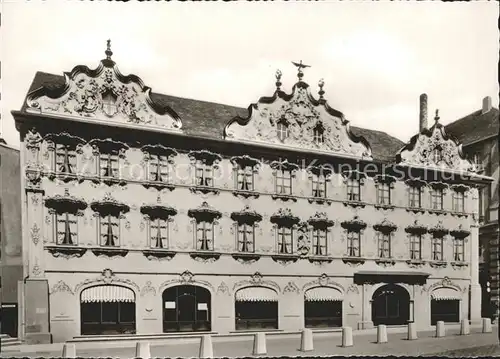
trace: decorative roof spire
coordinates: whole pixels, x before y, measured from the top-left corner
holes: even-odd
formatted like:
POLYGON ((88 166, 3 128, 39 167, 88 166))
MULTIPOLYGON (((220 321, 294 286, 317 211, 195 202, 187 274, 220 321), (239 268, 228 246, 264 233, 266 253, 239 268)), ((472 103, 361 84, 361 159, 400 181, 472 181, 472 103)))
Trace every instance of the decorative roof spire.
POLYGON ((320 97, 321 101, 322 100, 324 99, 323 94, 324 96, 325 92, 323 89, 324 83, 324 79, 320 79, 318 84, 319 88, 319 92, 318 93, 320 97))
POLYGON ((440 118, 439 115, 439 109, 436 109, 435 114, 435 115, 434 119, 437 124, 440 118))
POLYGON ((298 63, 292 61, 292 64, 296 66, 298 69, 298 75, 299 81, 302 81, 303 73, 302 69, 310 67, 309 65, 306 65, 302 63, 302 60, 298 63))
POLYGON ((107 41, 107 48, 105 52, 106 56, 107 61, 108 60, 112 60, 111 57, 113 54, 113 52, 111 50, 111 41, 109 38, 107 41))
POLYGON ((276 86, 278 91, 279 91, 282 84, 280 80, 282 75, 282 72, 278 69, 275 74, 277 82, 276 80, 276 86))

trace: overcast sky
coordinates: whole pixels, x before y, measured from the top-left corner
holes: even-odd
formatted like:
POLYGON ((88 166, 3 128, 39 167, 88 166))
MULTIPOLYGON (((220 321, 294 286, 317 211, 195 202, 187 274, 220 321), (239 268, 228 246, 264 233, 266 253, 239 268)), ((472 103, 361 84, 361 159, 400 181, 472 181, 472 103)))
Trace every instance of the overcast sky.
POLYGON ((484 96, 492 96, 494 106, 498 108, 498 3, 481 1, 448 3, 436 2, 289 2, 257 3, 253 2, 149 3, 72 2, 51 0, 47 2, 19 2, 2 4, 2 137, 10 144, 18 146, 18 136, 10 111, 20 109, 36 71, 61 74, 80 64, 95 68, 104 56, 107 38, 112 40, 113 58, 122 73, 138 75, 155 92, 246 107, 262 96, 273 95, 276 69, 283 71, 282 88, 288 93, 297 79, 296 70, 290 62, 302 60, 313 67, 305 70, 304 80, 310 84, 316 94, 318 79, 325 78, 325 97, 331 106, 343 112, 352 125, 384 131, 406 142, 418 129, 418 97, 423 92, 428 93, 430 125, 435 108, 439 108, 442 123, 448 123, 479 109, 484 96))

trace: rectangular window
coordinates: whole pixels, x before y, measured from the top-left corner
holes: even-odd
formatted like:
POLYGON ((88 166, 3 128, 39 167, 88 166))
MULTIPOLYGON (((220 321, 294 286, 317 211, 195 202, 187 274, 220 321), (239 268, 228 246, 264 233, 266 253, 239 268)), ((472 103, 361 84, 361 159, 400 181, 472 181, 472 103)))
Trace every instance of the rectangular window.
POLYGON ((465 211, 465 197, 463 192, 459 192, 455 191, 452 194, 452 210, 455 212, 464 213, 465 211))
POLYGON ((292 228, 284 227, 278 227, 278 253, 283 254, 292 254, 293 252, 293 230, 292 228))
POLYGON ((320 256, 327 255, 327 230, 325 229, 318 229, 318 228, 313 230, 313 238, 312 236, 313 244, 313 251, 314 255, 320 256))
POLYGON ((379 257, 382 258, 391 258, 391 234, 387 233, 383 233, 379 232, 378 235, 378 239, 379 257))
POLYGON ((348 231, 347 236, 347 255, 350 257, 359 257, 360 255, 360 243, 361 233, 357 231, 348 231))
POLYGON ((195 173, 196 171, 196 177, 195 181, 197 186, 203 186, 212 187, 213 185, 213 166, 206 163, 205 161, 201 160, 197 160, 196 163, 196 168, 195 173))
POLYGON ((434 237, 433 235, 432 242, 432 260, 438 261, 442 261, 443 259, 443 237, 434 237))
POLYGON ((422 236, 419 234, 412 234, 410 237, 410 259, 415 260, 421 260, 421 250, 422 236))
POLYGON ((443 210, 443 190, 441 189, 432 189, 431 192, 431 208, 435 210, 443 210))
POLYGON ((360 193, 360 181, 356 179, 348 179, 347 182, 347 199, 350 201, 359 201, 361 200, 360 193))
POLYGON ((115 152, 110 153, 100 153, 99 159, 100 177, 108 177, 119 178, 119 155, 115 152))
POLYGON ((378 184, 377 193, 377 200, 378 204, 385 205, 390 205, 391 203, 391 196, 390 185, 386 183, 380 183, 378 184))
POLYGON ((196 227, 197 250, 204 250, 213 251, 214 247, 213 248, 214 240, 214 224, 206 221, 197 222, 196 227))
POLYGON ((237 190, 246 191, 253 191, 254 189, 254 168, 251 166, 247 166, 243 168, 239 166, 237 170, 237 179, 236 188, 237 190))
POLYGON ((74 149, 70 148, 70 146, 62 144, 55 144, 55 160, 54 167, 55 165, 54 171, 58 173, 74 174, 76 170, 76 153, 74 149))
POLYGON ((148 180, 158 182, 168 182, 168 157, 154 154, 150 154, 149 161, 148 180))
POLYGON ((454 247, 454 261, 464 261, 464 254, 465 256, 464 249, 464 239, 462 238, 455 238, 453 239, 454 247))
POLYGON ((292 193, 292 176, 291 171, 282 169, 278 169, 276 172, 276 193, 278 194, 291 195, 292 193))
POLYGON ((150 221, 150 248, 168 248, 168 220, 158 218, 150 221))
POLYGON ((105 217, 99 217, 100 226, 99 224, 100 232, 100 246, 119 246, 119 233, 120 235, 119 219, 113 216, 109 215, 105 217))
POLYGON ((422 196, 422 191, 421 187, 409 187, 409 207, 414 208, 421 208, 422 206, 421 200, 422 196))
POLYGON ((325 176, 321 174, 317 175, 313 174, 312 181, 312 195, 313 197, 322 198, 326 198, 326 181, 325 176))
POLYGON ((77 215, 68 213, 64 213, 62 214, 56 214, 55 231, 56 229, 56 243, 59 245, 75 245, 78 243, 77 238, 77 215))
POLYGON ((247 252, 252 253, 254 252, 255 234, 255 228, 253 224, 239 224, 238 227, 238 251, 243 252, 247 252))

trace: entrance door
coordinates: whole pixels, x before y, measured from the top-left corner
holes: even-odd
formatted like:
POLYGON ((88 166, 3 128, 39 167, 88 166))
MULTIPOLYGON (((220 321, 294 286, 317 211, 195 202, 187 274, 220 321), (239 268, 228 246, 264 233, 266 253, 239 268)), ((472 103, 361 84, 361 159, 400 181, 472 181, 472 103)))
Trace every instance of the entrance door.
POLYGON ((405 289, 397 285, 389 284, 390 285, 385 285, 376 290, 372 298, 372 320, 375 325, 383 324, 388 325, 400 325, 407 324, 409 320, 409 308, 410 300, 409 295, 405 289))
POLYGON ((211 331, 210 319, 211 313, 211 296, 209 291, 204 288, 192 285, 182 285, 165 289, 163 293, 163 332, 170 332, 197 331, 211 331))

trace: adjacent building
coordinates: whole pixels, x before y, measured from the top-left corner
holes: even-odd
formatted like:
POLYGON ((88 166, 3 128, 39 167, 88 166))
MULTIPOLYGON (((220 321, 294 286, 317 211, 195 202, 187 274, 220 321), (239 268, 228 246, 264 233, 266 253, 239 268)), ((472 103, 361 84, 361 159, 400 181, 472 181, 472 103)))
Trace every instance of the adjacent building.
POLYGON ((499 289, 498 271, 499 225, 498 220, 499 196, 499 110, 493 107, 491 97, 484 97, 481 109, 480 109, 446 126, 446 131, 456 137, 463 145, 464 153, 476 163, 481 173, 493 178, 493 182, 479 191, 479 218, 481 225, 479 231, 480 258, 479 267, 483 301, 482 305, 483 317, 497 316, 495 311, 498 307, 499 289))
POLYGON ((428 129, 426 101, 422 96, 421 131, 406 144, 384 133, 350 126, 343 113, 329 106, 320 80, 317 96, 303 78, 303 64, 297 62, 298 80, 289 93, 281 88, 281 72, 276 72, 276 91, 245 109, 153 93, 137 76, 120 74, 108 45, 105 59, 94 69, 79 65, 63 76, 37 73, 21 110, 12 112, 21 140, 23 250, 24 270, 27 276, 22 287, 23 304, 21 336, 28 342, 57 342, 83 335, 207 332, 228 333, 237 331, 339 327, 369 328, 378 324, 397 325, 413 321, 423 328, 438 320, 457 322, 463 318, 480 319, 481 292, 478 276, 478 188, 490 183, 462 153, 461 146, 449 137, 436 114, 435 123, 428 129))

